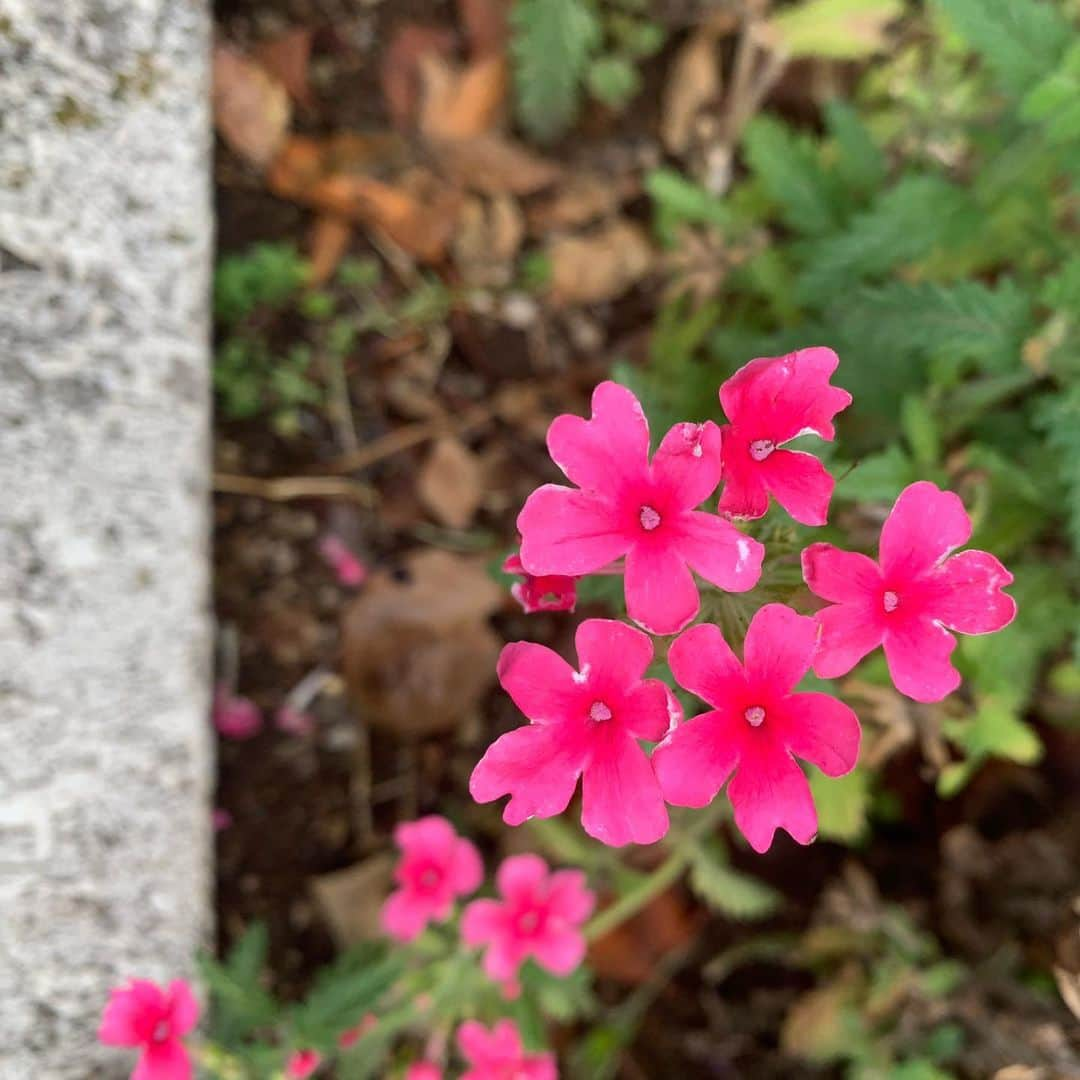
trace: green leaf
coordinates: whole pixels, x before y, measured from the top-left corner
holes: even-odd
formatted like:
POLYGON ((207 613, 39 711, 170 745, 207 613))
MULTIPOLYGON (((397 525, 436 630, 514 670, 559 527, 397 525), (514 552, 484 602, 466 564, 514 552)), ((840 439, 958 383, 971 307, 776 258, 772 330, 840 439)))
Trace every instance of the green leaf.
POLYGON ((1019 97, 1043 79, 1046 73, 1055 69, 1072 35, 1068 20, 1058 5, 1047 0, 935 0, 962 38, 979 54, 1005 91, 1019 97))
POLYGON ((938 465, 941 455, 941 437, 934 415, 921 397, 914 395, 906 395, 901 403, 901 425, 904 436, 914 456, 916 463, 924 468, 938 465))
POLYGON ((809 777, 810 786, 818 813, 819 835, 822 839, 839 841, 849 845, 857 843, 865 834, 868 826, 867 816, 871 800, 869 772, 865 768, 857 767, 844 776, 836 778, 827 777, 816 769, 811 770, 809 777))
POLYGON ((856 501, 893 501, 902 488, 920 478, 919 470, 899 444, 893 444, 880 453, 868 455, 847 468, 838 464, 834 472, 837 477, 836 494, 838 498, 856 501))
POLYGON ((824 110, 826 126, 834 141, 836 150, 835 170, 841 182, 848 191, 860 196, 869 196, 881 188, 887 173, 887 165, 885 157, 855 108, 843 100, 835 99, 827 103, 824 110))
POLYGON ((600 102, 615 110, 623 109, 639 91, 641 87, 641 78, 635 65, 626 57, 615 54, 598 57, 588 67, 587 84, 591 95, 600 102))
POLYGON ((226 325, 234 325, 251 314, 260 306, 278 308, 291 299, 303 284, 307 275, 308 266, 291 244, 257 244, 240 254, 227 256, 220 261, 216 269, 214 283, 214 310, 216 318, 226 325))
POLYGON ((887 24, 903 13, 903 0, 804 0, 773 16, 769 21, 769 26, 788 55, 795 57, 812 56, 836 59, 859 59, 880 51, 885 43, 884 32, 887 24))
POLYGON ((240 1042, 255 1031, 271 1024, 277 1016, 278 1006, 275 1000, 261 985, 268 940, 265 925, 254 922, 235 945, 223 962, 208 956, 199 957, 199 970, 211 998, 210 1021, 210 1035, 228 1049, 235 1049, 240 1042))
POLYGON ((712 909, 736 921, 751 921, 768 917, 781 907, 782 897, 775 890, 757 879, 733 869, 728 863, 726 853, 717 841, 707 840, 698 845, 691 862, 689 883, 694 892, 712 909))
POLYGON ((540 140, 551 140, 571 127, 579 109, 582 83, 591 56, 601 41, 601 27, 587 2, 583 0, 516 0, 511 11, 512 38, 511 49, 514 65, 518 116, 527 133, 540 140))
POLYGON ((646 175, 645 188, 654 203, 656 232, 661 241, 667 246, 674 245, 676 228, 682 224, 703 224, 725 229, 732 225, 733 217, 729 208, 715 195, 673 170, 664 168, 655 170, 646 175))
POLYGON ((1044 432, 1057 466, 1057 477, 1063 496, 1070 538, 1075 552, 1080 555, 1080 382, 1076 382, 1064 392, 1043 398, 1035 418, 1036 425, 1044 432))

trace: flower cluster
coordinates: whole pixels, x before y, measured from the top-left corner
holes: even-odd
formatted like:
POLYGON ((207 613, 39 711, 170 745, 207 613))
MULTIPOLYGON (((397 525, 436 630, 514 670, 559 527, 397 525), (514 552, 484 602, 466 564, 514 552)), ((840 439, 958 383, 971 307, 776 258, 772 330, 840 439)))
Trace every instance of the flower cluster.
POLYGON ((764 517, 772 499, 801 525, 825 525, 835 482, 818 457, 782 446, 808 433, 832 442, 835 416, 852 402, 850 393, 829 383, 839 359, 829 348, 818 347, 749 362, 719 388, 725 425, 680 423, 667 432, 650 460, 648 422, 630 390, 605 381, 593 393, 591 419, 559 415, 548 430, 549 454, 574 487, 547 483, 531 494, 519 516, 520 554, 506 565, 526 577, 517 595, 526 611, 541 609, 535 589, 551 600, 546 609, 572 609, 576 578, 598 571, 623 573, 627 615, 641 630, 615 620, 587 619, 576 629, 577 671, 550 649, 524 641, 506 645, 498 664, 499 681, 530 722, 496 739, 473 770, 469 791, 479 803, 510 796, 502 816, 511 825, 564 812, 582 780, 582 827, 607 845, 657 842, 668 830, 667 804, 702 807, 726 784, 736 824, 755 851, 767 851, 778 827, 805 845, 817 834, 817 815, 800 759, 835 778, 852 770, 858 755, 861 728, 852 709, 829 694, 796 692, 797 683, 811 670, 823 678, 843 675, 880 644, 897 690, 919 701, 938 701, 957 688, 961 679, 949 660, 957 633, 978 634, 1001 630, 1015 616, 1015 601, 1001 591, 1013 578, 994 556, 977 550, 950 555, 970 538, 971 523, 958 496, 923 481, 903 490, 882 529, 879 561, 817 542, 801 553, 804 578, 812 593, 830 603, 810 617, 776 602, 760 608, 749 623, 741 662, 718 626, 704 623, 685 629, 701 611, 696 576, 726 592, 746 592, 757 586, 766 550, 732 522, 764 517), (710 707, 688 721, 663 681, 645 676, 654 658, 653 636, 679 634, 666 653, 673 680, 710 707), (716 513, 701 509, 720 487, 716 513), (641 743, 658 744, 649 757, 641 743))

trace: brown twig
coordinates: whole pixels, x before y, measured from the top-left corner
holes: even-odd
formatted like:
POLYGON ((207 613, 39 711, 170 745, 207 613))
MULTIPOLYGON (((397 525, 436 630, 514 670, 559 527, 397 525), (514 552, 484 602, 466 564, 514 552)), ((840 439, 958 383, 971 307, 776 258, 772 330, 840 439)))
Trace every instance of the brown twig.
POLYGON ((213 475, 213 490, 218 493, 247 495, 272 501, 287 501, 304 498, 339 498, 357 502, 363 505, 371 505, 375 496, 371 488, 347 479, 333 476, 264 478, 218 472, 213 475))

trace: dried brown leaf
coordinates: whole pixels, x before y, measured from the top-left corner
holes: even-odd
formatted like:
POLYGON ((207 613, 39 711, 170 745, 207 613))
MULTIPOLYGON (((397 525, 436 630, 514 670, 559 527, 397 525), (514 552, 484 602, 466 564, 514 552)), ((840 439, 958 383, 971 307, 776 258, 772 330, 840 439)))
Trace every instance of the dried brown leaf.
POLYGON ((352 235, 353 228, 348 220, 337 215, 324 213, 316 216, 311 232, 309 251, 309 271, 308 282, 312 285, 321 285, 332 277, 348 248, 352 235))
POLYGON ((381 907, 391 888, 395 857, 388 852, 370 857, 344 869, 310 879, 309 885, 316 903, 323 915, 339 948, 347 948, 362 941, 374 939, 382 935, 380 916, 381 907))
POLYGON ((280 81, 292 99, 305 108, 313 108, 314 101, 308 77, 313 33, 311 29, 302 27, 289 30, 259 44, 254 51, 254 56, 265 70, 280 81))
POLYGON ((508 0, 458 0, 459 17, 469 44, 469 51, 472 56, 477 57, 493 54, 501 54, 505 52, 509 32, 508 21, 508 0))
POLYGON ((1060 994, 1065 1004, 1076 1019, 1080 1020, 1080 974, 1068 971, 1061 967, 1055 965, 1053 972, 1060 994))
POLYGON ((453 257, 465 283, 477 287, 503 286, 509 284, 513 276, 513 263, 524 237, 524 224, 520 210, 512 197, 503 195, 488 201, 477 198, 466 199, 453 242, 453 257))
POLYGON ((448 57, 454 52, 454 34, 447 29, 408 23, 399 28, 384 52, 380 72, 380 80, 383 94, 392 123, 402 129, 412 126, 416 116, 421 93, 419 66, 421 57, 431 54, 448 57))
POLYGON ((717 28, 706 22, 684 44, 673 61, 664 92, 662 104, 661 135, 664 145, 669 152, 678 155, 685 153, 691 146, 695 122, 700 112, 720 95, 721 87, 721 75, 717 28))
POLYGON ((286 87, 258 64, 227 45, 218 45, 214 47, 212 69, 213 76, 212 103, 215 125, 224 140, 234 152, 259 169, 265 168, 274 158, 285 139, 291 119, 291 107, 286 87))
POLYGON ((548 244, 547 251, 551 267, 551 297, 556 304, 586 304, 616 299, 648 274, 654 258, 654 253, 644 229, 626 220, 617 220, 585 236, 573 236, 554 239, 548 244))
POLYGON ((628 173, 617 176, 578 172, 569 174, 555 192, 544 201, 530 207, 527 213, 529 231, 534 235, 544 235, 551 231, 578 228, 601 218, 613 215, 625 203, 641 193, 641 184, 638 175, 628 173))
POLYGON ((420 472, 418 480, 418 493, 422 502, 441 524, 451 528, 464 529, 470 524, 481 503, 483 492, 483 477, 479 460, 459 439, 445 436, 434 443, 420 472))
POLYGON ((562 177, 563 172, 559 165, 535 154, 519 144, 496 134, 482 134, 468 138, 429 139, 429 148, 442 173, 448 180, 461 186, 485 194, 494 195, 499 194, 530 195, 552 185, 562 177))
POLYGON ((418 66, 422 90, 419 115, 419 131, 428 138, 455 139, 469 138, 490 132, 497 127, 502 116, 508 88, 508 67, 505 57, 498 55, 482 56, 461 67, 455 66, 433 51, 419 57, 418 66))

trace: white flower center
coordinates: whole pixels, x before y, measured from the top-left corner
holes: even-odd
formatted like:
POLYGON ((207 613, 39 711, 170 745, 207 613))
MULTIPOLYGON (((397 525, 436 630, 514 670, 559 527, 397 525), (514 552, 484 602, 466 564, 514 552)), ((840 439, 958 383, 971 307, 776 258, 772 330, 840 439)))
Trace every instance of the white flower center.
POLYGON ((657 510, 650 506, 645 505, 640 508, 639 518, 642 528, 647 531, 653 531, 661 524, 661 517, 657 510))
POLYGON ((882 599, 883 607, 886 613, 890 613, 896 610, 900 603, 900 599, 897 593, 891 590, 884 592, 882 599))
POLYGON ((776 445, 772 440, 763 439, 752 441, 749 445, 749 453, 753 460, 759 462, 763 461, 769 457, 774 450, 776 445))
POLYGON ((753 706, 746 709, 744 713, 745 720, 753 727, 757 729, 764 721, 766 716, 766 712, 764 708, 760 706, 753 706))
POLYGON ((156 1025, 153 1032, 153 1040, 159 1043, 167 1041, 171 1033, 171 1026, 168 1020, 159 1020, 156 1025))
POLYGON ((609 707, 603 701, 596 701, 590 706, 589 715, 592 720, 596 722, 604 722, 611 719, 612 713, 609 707))

